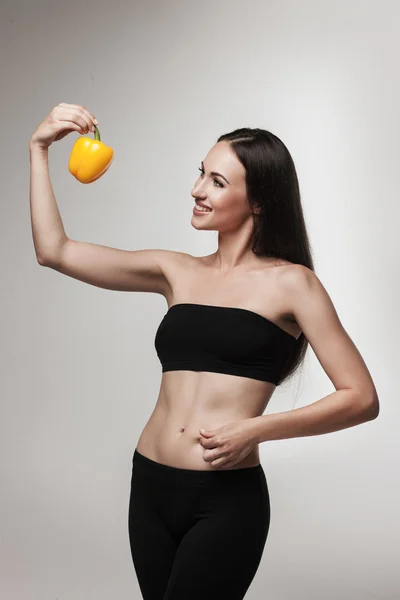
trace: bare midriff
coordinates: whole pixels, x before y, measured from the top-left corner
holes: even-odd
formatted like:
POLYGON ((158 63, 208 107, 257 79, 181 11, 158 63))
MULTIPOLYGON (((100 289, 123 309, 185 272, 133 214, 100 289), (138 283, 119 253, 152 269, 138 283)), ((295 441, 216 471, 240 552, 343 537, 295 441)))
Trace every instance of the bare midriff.
MULTIPOLYGON (((252 467, 260 463, 258 443, 241 461, 229 466, 213 466, 210 461, 203 460, 206 450, 201 444, 200 429, 215 430, 231 422, 254 418, 262 415, 276 387, 275 383, 221 373, 179 370, 163 372, 159 395, 154 409, 138 441, 136 448, 143 455, 157 462, 178 468, 198 470, 233 469, 252 467)), ((169 273, 170 290, 166 297, 168 306, 182 302, 189 302, 227 306, 245 307, 269 318, 294 336, 301 331, 286 310, 287 297, 280 289, 277 276, 280 266, 267 268, 263 260, 259 260, 253 269, 232 271, 229 275, 222 277, 210 267, 211 257, 193 257, 185 255, 180 263, 176 263, 169 273), (256 299, 249 304, 249 299, 256 299)))
MULTIPOLYGON (((263 413, 276 385, 272 383, 241 377, 217 373, 186 371, 166 371, 162 377, 160 392, 156 405, 138 441, 137 449, 140 453, 157 462, 180 468, 200 470, 213 470, 224 467, 214 467, 204 459, 205 448, 200 443, 201 435, 199 429, 214 430, 228 423, 256 417, 263 413)), ((258 444, 241 462, 226 468, 235 469, 255 466, 260 463, 258 444)))

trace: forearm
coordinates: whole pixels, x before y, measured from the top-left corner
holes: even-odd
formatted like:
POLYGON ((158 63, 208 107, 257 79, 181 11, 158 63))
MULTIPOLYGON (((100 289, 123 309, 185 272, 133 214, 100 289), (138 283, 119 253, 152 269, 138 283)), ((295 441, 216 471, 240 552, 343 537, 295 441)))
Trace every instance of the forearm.
POLYGON ((254 438, 259 443, 270 440, 276 440, 290 438, 325 434, 354 426, 378 417, 379 407, 378 401, 367 401, 361 398, 357 391, 349 389, 341 389, 307 406, 285 412, 259 416, 254 419, 254 438))
POLYGON ((43 149, 37 146, 30 144, 29 148, 30 156, 30 208, 33 239, 36 255, 40 263, 55 255, 57 251, 61 246, 63 242, 67 238, 61 217, 53 191, 49 173, 48 160, 48 149, 43 149))

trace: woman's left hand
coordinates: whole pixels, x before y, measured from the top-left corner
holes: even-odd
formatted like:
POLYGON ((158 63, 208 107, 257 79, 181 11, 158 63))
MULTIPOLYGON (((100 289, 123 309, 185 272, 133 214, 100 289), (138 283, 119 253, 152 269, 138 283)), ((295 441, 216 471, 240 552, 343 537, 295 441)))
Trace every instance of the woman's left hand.
POLYGON ((229 423, 219 428, 212 430, 199 430, 201 435, 200 444, 205 448, 203 458, 206 462, 210 462, 212 467, 219 468, 229 468, 243 460, 258 443, 255 437, 255 420, 251 418, 229 423))

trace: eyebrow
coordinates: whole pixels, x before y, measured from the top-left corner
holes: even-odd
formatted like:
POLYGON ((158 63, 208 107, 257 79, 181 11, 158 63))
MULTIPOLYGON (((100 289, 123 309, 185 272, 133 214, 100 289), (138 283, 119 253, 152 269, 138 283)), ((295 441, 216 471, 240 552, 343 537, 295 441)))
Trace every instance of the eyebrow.
MULTIPOLYGON (((210 174, 214 176, 218 176, 222 177, 230 186, 230 182, 221 174, 217 172, 212 171, 210 174)), ((201 162, 201 165, 204 170, 204 165, 202 160, 201 162)))

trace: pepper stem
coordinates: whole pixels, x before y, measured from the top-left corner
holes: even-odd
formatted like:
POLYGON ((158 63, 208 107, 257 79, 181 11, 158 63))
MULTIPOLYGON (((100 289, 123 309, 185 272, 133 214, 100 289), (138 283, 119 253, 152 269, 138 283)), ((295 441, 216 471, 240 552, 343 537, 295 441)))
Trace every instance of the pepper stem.
POLYGON ((99 130, 95 124, 94 127, 95 129, 94 134, 94 140, 99 141, 101 141, 100 134, 99 130))

